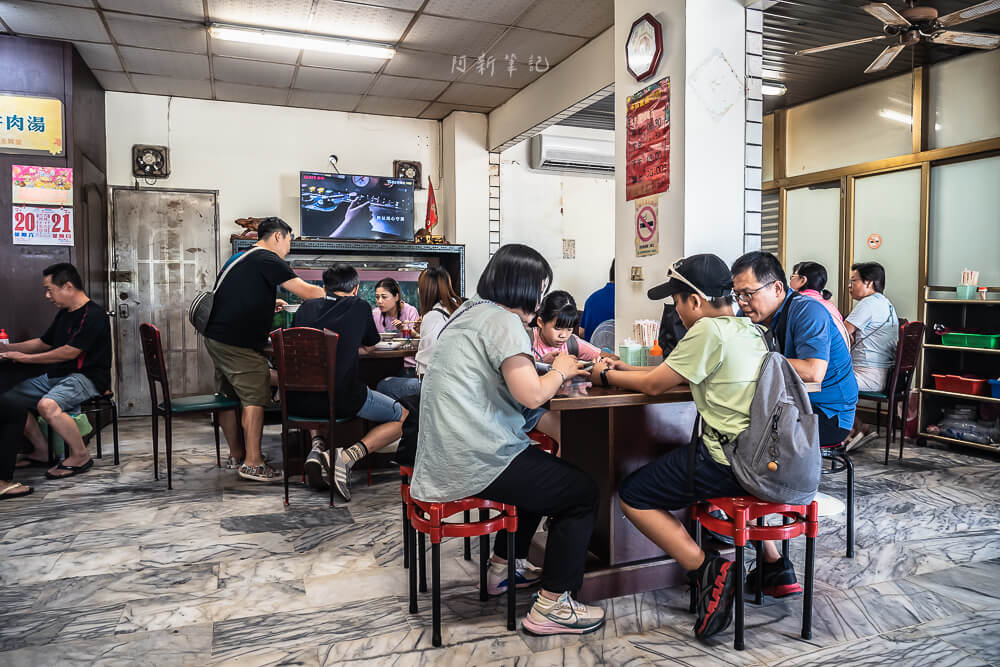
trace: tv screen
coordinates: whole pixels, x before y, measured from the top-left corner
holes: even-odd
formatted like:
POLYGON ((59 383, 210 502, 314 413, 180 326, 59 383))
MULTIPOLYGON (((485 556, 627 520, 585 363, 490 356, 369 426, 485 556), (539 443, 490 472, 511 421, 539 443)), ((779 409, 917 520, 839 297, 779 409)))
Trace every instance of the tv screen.
POLYGON ((410 179, 361 175, 300 172, 300 192, 301 232, 302 236, 359 240, 413 240, 414 181, 410 179))

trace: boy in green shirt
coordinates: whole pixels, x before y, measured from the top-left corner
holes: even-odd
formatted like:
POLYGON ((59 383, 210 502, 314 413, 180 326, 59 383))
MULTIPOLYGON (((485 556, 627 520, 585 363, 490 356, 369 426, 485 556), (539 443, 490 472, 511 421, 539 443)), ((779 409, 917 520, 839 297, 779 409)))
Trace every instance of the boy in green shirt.
POLYGON ((749 413, 761 365, 768 350, 760 331, 749 319, 733 316, 731 275, 725 262, 714 254, 700 254, 679 260, 667 272, 668 281, 648 291, 651 300, 673 296, 677 312, 688 331, 663 363, 653 368, 635 368, 618 361, 603 360, 592 369, 594 384, 611 384, 655 396, 677 385, 687 382, 705 427, 699 442, 671 451, 631 474, 619 487, 619 502, 627 517, 652 541, 679 562, 688 572, 697 595, 697 619, 693 631, 702 640, 727 628, 732 619, 734 575, 733 563, 714 552, 706 553, 691 538, 685 527, 670 513, 708 498, 747 495, 733 473, 719 440, 720 435, 734 438, 750 425, 749 413), (695 446, 694 493, 689 483, 689 462, 691 446, 695 446))

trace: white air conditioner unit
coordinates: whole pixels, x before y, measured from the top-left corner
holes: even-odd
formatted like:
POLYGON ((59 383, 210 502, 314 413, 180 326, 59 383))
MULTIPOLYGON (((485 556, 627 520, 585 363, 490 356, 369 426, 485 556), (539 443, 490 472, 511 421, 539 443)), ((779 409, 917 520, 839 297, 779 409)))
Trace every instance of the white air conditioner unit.
POLYGON ((532 169, 597 174, 612 174, 614 170, 614 141, 612 136, 607 139, 564 136, 543 133, 530 137, 529 150, 529 164, 532 169))

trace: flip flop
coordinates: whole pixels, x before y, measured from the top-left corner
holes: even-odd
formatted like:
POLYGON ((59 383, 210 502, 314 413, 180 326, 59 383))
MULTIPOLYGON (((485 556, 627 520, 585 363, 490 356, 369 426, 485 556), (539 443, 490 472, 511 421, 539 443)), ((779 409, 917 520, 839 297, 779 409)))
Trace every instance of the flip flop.
POLYGON ((23 457, 16 462, 15 467, 19 469, 34 467, 51 467, 48 461, 37 460, 29 457, 23 457))
POLYGON ((47 471, 45 475, 48 479, 63 479, 77 475, 87 471, 93 466, 93 459, 91 459, 81 466, 68 466, 61 462, 56 467, 56 469, 70 471, 67 475, 56 475, 47 471))
POLYGON ((35 490, 32 488, 20 483, 14 483, 0 491, 0 500, 23 497, 31 494, 35 490), (27 489, 27 492, 15 493, 11 492, 19 489, 27 489))

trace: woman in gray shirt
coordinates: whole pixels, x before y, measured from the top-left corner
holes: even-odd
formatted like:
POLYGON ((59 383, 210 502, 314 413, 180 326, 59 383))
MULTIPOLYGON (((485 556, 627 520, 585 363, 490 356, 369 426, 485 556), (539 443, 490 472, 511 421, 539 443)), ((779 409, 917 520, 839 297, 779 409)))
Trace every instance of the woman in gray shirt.
POLYGON ((478 283, 476 296, 456 311, 440 333, 421 391, 421 421, 411 494, 423 501, 450 501, 473 496, 515 505, 518 509, 517 554, 507 554, 505 532, 497 535, 488 575, 489 593, 506 592, 507 557, 517 558, 516 587, 532 585, 533 573, 526 559, 532 538, 543 516, 551 516, 539 596, 522 623, 525 630, 535 634, 587 633, 598 629, 604 622, 604 610, 575 601, 570 594, 582 586, 586 553, 596 519, 599 495, 598 486, 587 474, 563 460, 532 447, 527 432, 537 424, 544 411, 540 409, 569 377, 586 374, 570 354, 559 355, 546 375, 537 375, 525 325, 531 321, 552 279, 551 267, 537 251, 518 243, 502 246, 489 262, 478 283))

